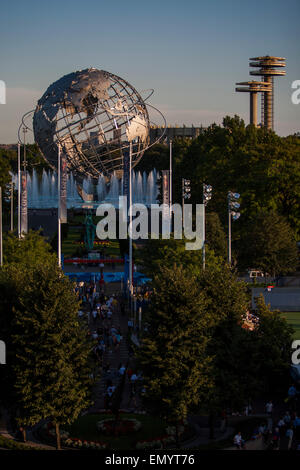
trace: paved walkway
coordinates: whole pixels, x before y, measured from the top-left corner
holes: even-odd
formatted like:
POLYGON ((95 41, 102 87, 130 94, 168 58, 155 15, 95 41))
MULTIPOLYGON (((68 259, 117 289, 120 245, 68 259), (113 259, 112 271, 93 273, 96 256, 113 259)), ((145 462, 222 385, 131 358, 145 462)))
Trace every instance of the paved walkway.
MULTIPOLYGON (((119 302, 112 310, 113 313, 110 321, 106 320, 97 319, 96 322, 91 317, 90 324, 91 333, 106 325, 110 327, 115 326, 121 333, 122 339, 118 347, 110 346, 107 343, 102 363, 104 365, 109 364, 109 370, 107 373, 103 371, 100 379, 96 384, 94 388, 94 404, 89 410, 89 412, 98 412, 105 409, 105 394, 107 387, 107 382, 110 381, 117 387, 120 382, 121 377, 118 372, 120 365, 122 365, 133 370, 135 369, 134 359, 130 357, 128 349, 127 339, 128 335, 128 314, 126 313, 122 315, 119 302)), ((137 410, 141 408, 138 398, 134 399, 131 395, 131 389, 129 379, 126 373, 125 384, 122 397, 121 405, 121 409, 125 409, 129 411, 137 410)))
MULTIPOLYGON (((47 450, 56 450, 55 447, 44 444, 36 439, 32 431, 33 430, 28 429, 26 434, 27 440, 25 443, 15 438, 14 433, 9 428, 8 423, 8 419, 4 410, 2 410, 2 417, 0 421, 0 435, 6 438, 25 445, 29 447, 42 449, 47 450)), ((2 449, 1 447, 1 450, 10 450, 8 449, 2 449)))

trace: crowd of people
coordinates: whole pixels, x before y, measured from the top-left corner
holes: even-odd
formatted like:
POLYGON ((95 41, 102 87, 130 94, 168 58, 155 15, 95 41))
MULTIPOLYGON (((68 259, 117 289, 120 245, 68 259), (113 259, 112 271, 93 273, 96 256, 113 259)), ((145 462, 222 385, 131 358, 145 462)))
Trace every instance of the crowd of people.
POLYGON ((258 428, 258 432, 271 449, 278 450, 284 448, 288 450, 295 449, 300 450, 300 417, 296 410, 297 408, 297 396, 298 392, 292 384, 288 392, 288 397, 286 401, 289 405, 289 409, 282 413, 278 420, 274 418, 273 402, 270 399, 266 404, 266 412, 268 416, 267 421, 262 423, 258 428))
MULTIPOLYGON (((297 403, 296 401, 298 393, 293 384, 288 391, 288 397, 286 401, 289 405, 290 409, 281 414, 278 419, 278 412, 274 412, 274 405, 272 400, 268 400, 265 406, 266 419, 261 421, 260 425, 255 428, 250 439, 255 440, 261 438, 263 441, 265 448, 272 450, 300 450, 300 414, 296 412, 297 407, 297 403)), ((234 446, 238 449, 246 449, 246 444, 241 432, 239 431, 234 437, 233 442, 234 446)))
POLYGON ((85 316, 89 326, 89 331, 94 343, 93 350, 93 354, 95 362, 100 373, 101 380, 105 382, 103 399, 104 407, 108 409, 112 406, 113 400, 116 395, 117 390, 121 385, 122 379, 126 381, 127 406, 132 406, 137 409, 139 401, 138 397, 144 390, 142 383, 142 377, 135 369, 131 345, 126 343, 127 356, 123 358, 123 362, 118 361, 121 357, 120 348, 122 341, 126 341, 127 330, 132 332, 134 328, 130 328, 125 317, 126 302, 121 294, 118 295, 115 293, 108 296, 103 293, 100 284, 92 282, 80 282, 76 284, 75 291, 81 303, 82 307, 79 313, 80 317, 85 316), (123 324, 123 332, 120 323, 123 324), (119 321, 124 317, 124 321, 119 321))

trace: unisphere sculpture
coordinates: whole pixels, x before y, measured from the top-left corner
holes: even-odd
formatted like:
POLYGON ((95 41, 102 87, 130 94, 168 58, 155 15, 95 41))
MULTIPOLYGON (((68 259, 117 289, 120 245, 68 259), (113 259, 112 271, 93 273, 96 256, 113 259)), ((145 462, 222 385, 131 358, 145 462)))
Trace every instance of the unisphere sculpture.
POLYGON ((124 151, 129 150, 129 142, 133 142, 132 168, 138 163, 149 143, 149 133, 150 123, 147 108, 139 93, 125 80, 113 74, 93 68, 68 74, 49 86, 47 90, 38 102, 33 119, 33 127, 35 139, 44 157, 53 168, 57 168, 58 144, 66 155, 68 168, 77 177, 89 176, 93 179, 97 179, 101 175, 108 175, 123 168, 124 151))

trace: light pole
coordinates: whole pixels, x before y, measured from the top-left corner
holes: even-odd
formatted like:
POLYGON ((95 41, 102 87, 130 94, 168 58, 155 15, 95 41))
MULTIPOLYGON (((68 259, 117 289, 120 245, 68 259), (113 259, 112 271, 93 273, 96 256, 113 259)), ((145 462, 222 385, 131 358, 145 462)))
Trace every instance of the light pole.
POLYGON ((3 237, 2 220, 2 188, 0 185, 0 265, 2 268, 3 264, 3 237))
POLYGON ((182 179, 182 223, 184 228, 184 203, 186 199, 190 199, 191 197, 191 193, 190 180, 183 178, 182 179))
POLYGON ((26 136, 27 128, 25 125, 22 130, 23 132, 23 169, 21 177, 21 202, 20 207, 21 205, 20 222, 20 237, 22 237, 24 232, 26 235, 28 232, 28 205, 27 182, 27 170, 26 147, 26 136))
POLYGON ((133 284, 133 280, 132 271, 133 267, 132 250, 132 142, 130 142, 129 157, 129 232, 128 230, 129 238, 129 283, 130 305, 130 310, 132 313, 132 306, 133 284))
POLYGON ((61 227, 60 208, 60 198, 61 170, 61 163, 60 144, 58 144, 58 266, 61 267, 61 227))
POLYGON ((10 191, 11 209, 11 227, 10 229, 13 233, 14 227, 14 214, 13 203, 14 185, 13 181, 11 181, 10 186, 10 191))
POLYGON ((21 235, 21 191, 21 147, 19 142, 18 145, 18 236, 20 239, 21 235))
POLYGON ((170 212, 170 216, 169 214, 170 220, 170 231, 172 231, 172 140, 170 140, 170 159, 169 182, 169 196, 170 212))
POLYGON ((228 192, 228 197, 227 195, 228 201, 228 263, 230 267, 231 265, 232 256, 231 253, 231 222, 233 218, 234 222, 236 220, 240 217, 240 212, 237 212, 237 209, 239 209, 240 205, 237 201, 240 197, 239 193, 228 192))
POLYGON ((202 256, 203 270, 205 270, 206 262, 206 246, 205 248, 206 241, 205 220, 205 209, 207 204, 212 197, 212 186, 207 184, 203 183, 203 230, 203 243, 202 256))

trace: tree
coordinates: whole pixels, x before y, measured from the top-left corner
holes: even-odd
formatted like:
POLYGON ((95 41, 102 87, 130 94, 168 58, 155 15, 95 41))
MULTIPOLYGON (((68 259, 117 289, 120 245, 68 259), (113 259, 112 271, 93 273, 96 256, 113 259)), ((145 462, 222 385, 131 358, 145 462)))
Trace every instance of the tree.
POLYGON ((187 416, 188 411, 193 405, 197 405, 200 399, 204 397, 211 386, 211 381, 208 374, 210 359, 206 354, 206 350, 208 339, 208 328, 211 320, 205 311, 203 296, 198 288, 196 278, 181 266, 174 265, 172 268, 162 267, 159 273, 155 276, 153 284, 154 292, 152 299, 149 334, 143 339, 143 344, 138 356, 139 363, 142 369, 147 392, 147 400, 156 411, 169 420, 175 423, 177 431, 177 445, 179 445, 178 428, 178 423, 187 416))
MULTIPOLYGON (((137 251, 137 263, 141 265, 141 269, 151 278, 160 271, 162 265, 171 268, 174 264, 183 266, 189 273, 189 275, 197 275, 202 269, 202 250, 186 250, 185 244, 187 240, 183 239, 178 241, 172 238, 168 240, 160 239, 148 239, 141 249, 137 251)), ((222 259, 217 257, 212 250, 208 249, 206 251, 206 262, 207 266, 221 262, 222 262, 222 259)))
POLYGON ((9 173, 9 172, 11 168, 9 162, 6 158, 2 156, 2 152, 0 148, 0 185, 3 189, 3 192, 7 184, 11 181, 11 177, 9 173))
POLYGON ((240 266, 247 268, 254 267, 272 275, 273 277, 290 272, 296 269, 298 262, 298 252, 294 234, 289 225, 284 218, 273 211, 269 212, 265 212, 258 213, 257 217, 250 222, 247 228, 247 232, 240 242, 240 266))
POLYGON ((154 297, 152 301, 149 323, 150 329, 140 352, 140 361, 149 390, 148 399, 152 405, 164 410, 164 414, 179 419, 179 410, 183 410, 181 416, 191 410, 192 405, 197 403, 208 409, 210 417, 210 437, 214 438, 214 422, 216 414, 223 409, 241 410, 249 401, 265 391, 271 389, 281 381, 287 371, 290 359, 289 354, 292 330, 278 313, 270 312, 269 307, 258 304, 259 325, 253 330, 246 329, 245 318, 250 302, 250 295, 245 284, 237 279, 236 274, 224 263, 213 258, 204 271, 193 263, 198 258, 186 258, 183 248, 169 240, 169 249, 162 243, 157 251, 152 250, 154 271, 154 297), (190 366, 190 373, 197 378, 197 368, 202 361, 205 369, 201 371, 202 384, 186 376, 187 355, 192 360, 196 370, 190 366), (200 344, 194 343, 203 357, 199 360, 193 356, 194 351, 189 349, 190 342, 195 341, 195 337, 200 339, 200 344), (195 383, 192 395, 186 388, 189 383, 195 383), (187 403, 184 409, 180 401, 185 394, 187 398, 187 403), (162 269, 157 266, 160 253, 162 269), (179 259, 183 260, 184 266, 178 267, 179 259), (198 389, 198 402, 193 394, 198 389))
POLYGON ((88 362, 90 346, 87 340, 87 331, 78 318, 79 303, 76 299, 71 282, 63 274, 56 262, 50 255, 32 266, 20 263, 7 265, 0 271, 0 326, 4 332, 7 348, 6 389, 1 390, 2 399, 6 405, 16 405, 17 422, 24 427, 33 425, 41 419, 51 418, 55 424, 57 439, 57 448, 60 449, 60 425, 72 422, 89 403, 89 366, 88 362))
POLYGON ((214 265, 201 272, 198 278, 198 287, 204 296, 207 313, 213 321, 213 327, 211 333, 211 339, 208 346, 208 354, 212 357, 211 372, 214 382, 214 387, 207 396, 203 404, 208 408, 210 417, 210 437, 214 438, 214 423, 215 415, 223 409, 240 409, 251 396, 255 396, 259 387, 259 378, 257 374, 257 362, 252 360, 254 347, 251 340, 251 333, 243 328, 243 318, 248 308, 248 297, 244 283, 238 281, 235 274, 225 265, 214 265))
MULTIPOLYGON (((300 229, 300 164, 300 139, 297 135, 285 137, 280 137, 273 132, 264 128, 256 128, 252 125, 246 126, 243 120, 237 116, 231 117, 225 116, 222 126, 214 124, 203 130, 196 139, 175 139, 173 143, 173 201, 181 204, 181 177, 191 179, 191 191, 192 197, 190 201, 194 204, 202 201, 203 182, 213 185, 213 197, 209 205, 209 210, 218 213, 221 223, 225 227, 227 223, 227 191, 234 191, 241 194, 241 210, 242 216, 235 226, 233 236, 238 238, 244 227, 250 220, 254 219, 259 211, 269 211, 273 210, 286 217, 294 232, 299 235, 300 229)), ((160 170, 168 168, 168 145, 158 145, 148 150, 137 168, 149 171, 155 167, 160 170)))
POLYGON ((219 218, 218 214, 215 212, 208 212, 206 215, 206 243, 209 248, 214 251, 215 255, 224 259, 226 258, 227 248, 227 243, 225 233, 219 218))
POLYGON ((3 245, 3 258, 4 264, 9 264, 13 263, 19 265, 32 266, 39 262, 47 261, 56 259, 56 254, 52 252, 51 246, 39 232, 31 230, 20 239, 10 232, 4 234, 3 245))
POLYGON ((257 310, 257 314, 259 318, 259 326, 252 334, 253 340, 257 345, 257 349, 259 357, 259 376, 263 382, 264 391, 271 392, 280 388, 280 384, 286 384, 289 376, 289 372, 291 357, 291 348, 294 330, 278 310, 271 311, 269 306, 266 305, 262 293, 256 300, 257 310))

